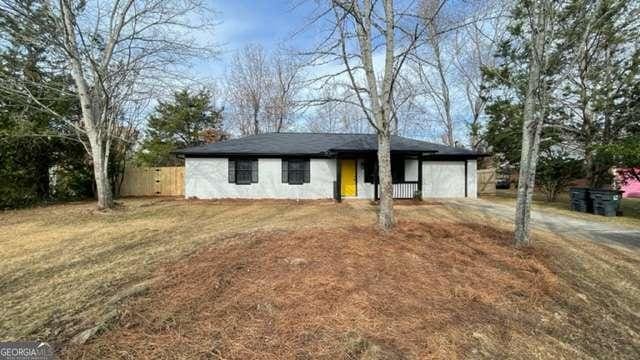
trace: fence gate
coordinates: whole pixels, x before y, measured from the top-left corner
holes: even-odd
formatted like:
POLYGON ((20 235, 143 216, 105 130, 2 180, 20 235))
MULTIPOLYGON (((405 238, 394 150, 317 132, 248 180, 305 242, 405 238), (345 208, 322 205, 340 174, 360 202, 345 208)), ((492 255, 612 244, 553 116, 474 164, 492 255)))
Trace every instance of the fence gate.
POLYGON ((120 196, 179 196, 184 195, 184 167, 145 167, 143 168, 127 168, 124 173, 123 181, 120 190, 120 196))
POLYGON ((481 169, 477 170, 477 190, 479 194, 496 194, 496 168, 491 168, 489 169, 481 169))

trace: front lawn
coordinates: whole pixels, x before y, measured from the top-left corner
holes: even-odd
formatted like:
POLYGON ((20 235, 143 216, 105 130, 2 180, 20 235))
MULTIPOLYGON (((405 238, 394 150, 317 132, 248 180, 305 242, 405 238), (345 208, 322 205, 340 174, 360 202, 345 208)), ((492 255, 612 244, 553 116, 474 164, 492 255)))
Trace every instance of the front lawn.
POLYGON ((110 312, 103 304, 123 290, 148 279, 159 265, 173 261, 191 253, 203 245, 215 244, 231 234, 259 229, 343 225, 363 217, 372 218, 370 214, 345 207, 336 207, 330 202, 321 202, 308 206, 277 202, 230 202, 222 203, 191 201, 177 201, 170 199, 136 199, 125 201, 117 210, 106 213, 96 212, 94 202, 51 206, 0 213, 0 284, 3 315, 0 324, 0 339, 16 339, 37 338, 55 341, 66 341, 79 330, 87 327, 110 312))
POLYGON ((517 250, 510 246, 510 230, 497 223, 477 223, 477 214, 460 212, 444 203, 398 204, 399 227, 386 236, 374 231, 375 208, 367 202, 319 202, 231 201, 215 202, 162 199, 126 199, 116 211, 97 213, 90 202, 0 213, 0 283, 3 320, 0 326, 0 339, 41 339, 56 343, 64 358, 222 358, 226 359, 329 358, 364 359, 474 358, 609 358, 639 358, 640 348, 640 254, 580 240, 539 232, 535 249, 517 250), (90 340, 82 346, 68 341, 86 329, 93 329, 90 340))

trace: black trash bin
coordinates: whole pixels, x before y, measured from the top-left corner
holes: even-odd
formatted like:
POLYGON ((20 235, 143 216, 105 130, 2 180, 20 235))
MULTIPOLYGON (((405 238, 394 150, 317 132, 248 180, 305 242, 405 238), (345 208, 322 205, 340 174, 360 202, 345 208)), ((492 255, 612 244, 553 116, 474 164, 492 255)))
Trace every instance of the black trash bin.
POLYGON ((570 188, 571 210, 575 211, 591 213, 592 211, 592 201, 589 195, 589 188, 572 187, 570 188))
POLYGON ((617 216, 620 210, 620 205, 623 191, 616 190, 600 189, 590 189, 589 191, 590 197, 593 202, 593 213, 599 215, 608 216, 610 217, 617 216))

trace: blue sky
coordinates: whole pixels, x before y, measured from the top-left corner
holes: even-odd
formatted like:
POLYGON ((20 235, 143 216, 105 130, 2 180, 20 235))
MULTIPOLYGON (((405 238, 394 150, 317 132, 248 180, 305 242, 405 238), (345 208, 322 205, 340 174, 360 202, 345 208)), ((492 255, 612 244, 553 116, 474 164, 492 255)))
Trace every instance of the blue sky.
MULTIPOLYGON (((210 80, 223 79, 227 68, 231 65, 234 53, 248 44, 254 43, 262 45, 266 51, 271 52, 283 46, 288 49, 308 50, 318 43, 321 37, 318 26, 309 27, 309 20, 313 14, 318 14, 316 1, 311 0, 207 0, 211 8, 218 13, 217 19, 219 23, 212 33, 198 34, 197 37, 204 36, 207 42, 212 42, 219 45, 220 55, 216 58, 206 59, 192 65, 200 79, 206 83, 210 80)), ((465 12, 471 5, 480 0, 450 0, 446 3, 448 9, 459 15, 465 12)), ((320 67, 313 72, 333 72, 336 69, 320 67)), ((459 138, 466 136, 466 129, 462 126, 458 126, 459 138)), ((463 110, 463 115, 466 115, 466 103, 462 102, 455 107, 463 110)), ((426 137, 426 134, 412 134, 418 137, 426 137)), ((422 129, 427 133, 432 133, 432 130, 422 129)), ((433 140, 439 140, 438 135, 434 135, 433 140)))
POLYGON ((303 28, 306 20, 313 10, 313 4, 302 0, 273 0, 269 1, 261 0, 210 0, 210 6, 219 13, 220 24, 215 28, 213 36, 213 42, 220 44, 221 53, 218 59, 211 59, 201 64, 197 67, 210 76, 218 77, 223 75, 235 51, 250 43, 257 43, 263 45, 265 49, 276 49, 283 44, 288 47, 303 47, 306 40, 310 40, 313 35, 306 31, 293 36, 297 32, 303 28))

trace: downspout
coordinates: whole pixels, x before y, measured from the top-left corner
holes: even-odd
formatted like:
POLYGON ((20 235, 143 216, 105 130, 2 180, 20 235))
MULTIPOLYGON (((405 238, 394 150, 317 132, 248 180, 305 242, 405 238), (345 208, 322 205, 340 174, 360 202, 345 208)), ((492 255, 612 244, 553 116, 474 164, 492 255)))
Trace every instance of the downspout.
POLYGON ((469 197, 468 196, 468 160, 465 159, 465 181, 464 185, 465 193, 465 198, 469 197))

